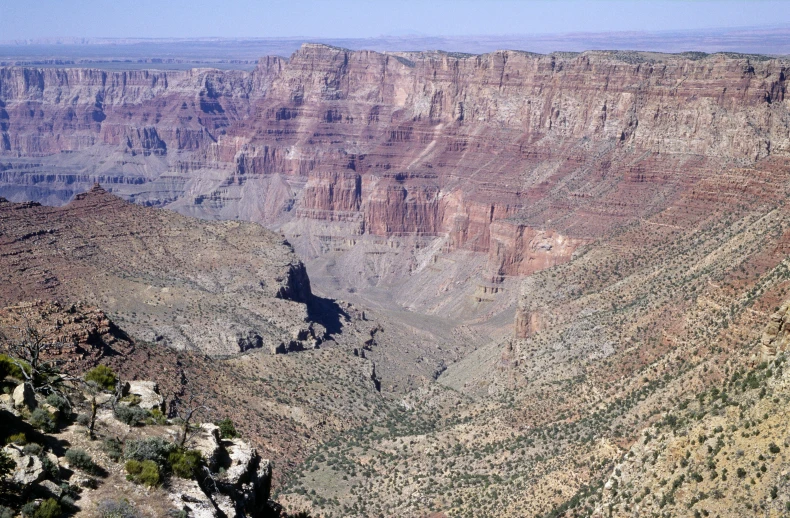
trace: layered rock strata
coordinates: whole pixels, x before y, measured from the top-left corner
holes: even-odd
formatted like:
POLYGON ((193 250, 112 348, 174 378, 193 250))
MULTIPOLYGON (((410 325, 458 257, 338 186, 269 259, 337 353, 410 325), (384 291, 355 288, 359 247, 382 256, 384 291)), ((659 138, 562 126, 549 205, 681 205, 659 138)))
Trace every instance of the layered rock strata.
MULTIPOLYGON (((306 44, 289 59, 263 58, 253 72, 207 70, 118 72, 19 68, 0 68, 0 192, 8 198, 63 202, 95 179, 138 203, 168 206, 184 213, 213 218, 255 220, 284 229, 301 253, 311 257, 327 251, 315 242, 355 242, 362 236, 400 240, 425 239, 442 254, 464 249, 488 258, 481 282, 494 283, 568 261, 579 246, 662 210, 684 196, 693 203, 736 200, 710 187, 735 180, 728 170, 783 162, 790 151, 790 115, 785 101, 787 60, 737 55, 665 55, 653 53, 594 52, 541 55, 506 50, 478 56, 441 53, 377 53, 306 44)), ((392 282, 381 267, 364 282, 392 282)), ((746 184, 732 186, 732 194, 751 188, 746 184)))

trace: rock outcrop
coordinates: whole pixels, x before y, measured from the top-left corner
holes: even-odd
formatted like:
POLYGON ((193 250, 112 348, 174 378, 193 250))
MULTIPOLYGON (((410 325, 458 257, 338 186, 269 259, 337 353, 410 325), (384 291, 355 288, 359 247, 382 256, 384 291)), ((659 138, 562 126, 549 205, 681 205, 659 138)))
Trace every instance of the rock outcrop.
POLYGON ((762 334, 760 341, 761 350, 761 354, 764 359, 771 359, 775 358, 777 354, 788 351, 790 344, 790 324, 790 301, 783 303, 778 310, 771 315, 770 320, 762 334))
POLYGON ((22 450, 14 445, 6 445, 3 450, 15 464, 15 469, 9 476, 10 481, 23 487, 28 487, 42 480, 45 475, 44 467, 38 456, 25 454, 22 450))
POLYGON ((157 383, 153 381, 147 381, 139 380, 135 381, 126 382, 121 392, 123 396, 131 395, 139 397, 138 407, 147 410, 152 410, 156 409, 163 412, 165 408, 165 399, 160 395, 157 383))

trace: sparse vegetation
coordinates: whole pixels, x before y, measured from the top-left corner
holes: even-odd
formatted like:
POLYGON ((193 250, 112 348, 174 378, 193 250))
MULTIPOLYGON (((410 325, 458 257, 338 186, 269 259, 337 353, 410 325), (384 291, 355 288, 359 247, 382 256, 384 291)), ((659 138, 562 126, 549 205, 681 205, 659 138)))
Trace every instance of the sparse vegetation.
POLYGON ((86 373, 84 377, 86 382, 93 382, 103 389, 110 391, 114 391, 118 380, 116 374, 108 367, 104 365, 98 365, 86 373))
POLYGON ((74 467, 89 473, 94 472, 96 467, 91 456, 85 450, 78 448, 72 448, 66 451, 65 456, 70 465, 74 467))

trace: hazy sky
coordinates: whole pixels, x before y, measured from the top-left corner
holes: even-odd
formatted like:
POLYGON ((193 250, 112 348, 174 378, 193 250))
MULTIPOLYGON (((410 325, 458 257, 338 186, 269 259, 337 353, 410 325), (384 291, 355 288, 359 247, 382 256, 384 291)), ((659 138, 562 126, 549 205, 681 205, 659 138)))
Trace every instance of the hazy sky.
POLYGON ((471 34, 526 34, 591 31, 663 30, 786 24, 790 24, 790 1, 772 0, 655 0, 307 0, 0 0, 0 41, 52 37, 197 37, 201 36, 252 37, 312 36, 329 38, 419 34, 441 36, 471 34))

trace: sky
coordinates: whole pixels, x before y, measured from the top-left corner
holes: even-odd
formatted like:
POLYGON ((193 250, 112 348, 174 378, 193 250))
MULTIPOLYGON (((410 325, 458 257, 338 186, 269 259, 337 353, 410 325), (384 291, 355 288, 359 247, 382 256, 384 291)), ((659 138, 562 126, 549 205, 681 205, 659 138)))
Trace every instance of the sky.
POLYGON ((65 37, 183 38, 200 37, 293 37, 357 38, 418 35, 437 36, 565 33, 572 32, 651 31, 774 25, 790 25, 790 0, 527 0, 168 0, 0 0, 0 41, 65 37))

